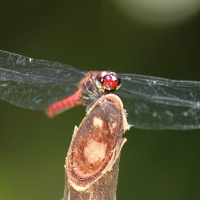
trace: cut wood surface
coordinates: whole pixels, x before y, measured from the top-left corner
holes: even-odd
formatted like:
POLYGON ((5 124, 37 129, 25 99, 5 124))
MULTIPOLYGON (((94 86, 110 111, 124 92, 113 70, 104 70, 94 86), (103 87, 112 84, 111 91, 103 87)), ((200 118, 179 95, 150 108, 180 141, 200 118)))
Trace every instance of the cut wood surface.
POLYGON ((86 116, 81 123, 79 127, 75 127, 71 143, 66 159, 65 171, 66 173, 66 179, 64 196, 63 200, 112 200, 116 199, 116 191, 119 163, 119 158, 122 147, 126 140, 126 138, 122 138, 123 133, 131 127, 127 122, 126 118, 126 114, 123 108, 123 105, 119 97, 113 94, 109 94, 104 96, 103 96, 94 103, 90 108, 86 116))

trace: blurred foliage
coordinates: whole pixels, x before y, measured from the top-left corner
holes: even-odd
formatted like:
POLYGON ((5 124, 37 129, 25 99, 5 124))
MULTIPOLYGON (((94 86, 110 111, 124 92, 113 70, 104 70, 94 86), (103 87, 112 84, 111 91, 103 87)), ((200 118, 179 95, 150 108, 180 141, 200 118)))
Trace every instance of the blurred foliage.
MULTIPOLYGON (((83 70, 112 70, 118 72, 135 73, 177 79, 199 80, 200 56, 200 29, 199 22, 200 18, 199 14, 183 22, 168 26, 158 26, 146 24, 135 19, 131 19, 122 13, 109 1, 48 1, 44 0, 22 1, 7 1, 1 2, 0 33, 0 49, 36 58, 54 61, 69 64, 83 70)), ((53 119, 48 119, 43 112, 26 110, 9 104, 0 100, 0 199, 5 200, 17 199, 24 200, 46 199, 51 200, 61 199, 63 195, 64 181, 64 167, 65 158, 70 142, 73 131, 75 125, 79 125, 85 114, 85 107, 79 107, 72 109, 53 119)), ((158 199, 167 200, 171 199, 180 200, 200 200, 200 163, 199 159, 200 151, 200 130, 186 131, 146 131, 133 128, 124 135, 129 139, 123 149, 121 159, 117 198, 129 200, 135 199, 140 200, 158 199)))

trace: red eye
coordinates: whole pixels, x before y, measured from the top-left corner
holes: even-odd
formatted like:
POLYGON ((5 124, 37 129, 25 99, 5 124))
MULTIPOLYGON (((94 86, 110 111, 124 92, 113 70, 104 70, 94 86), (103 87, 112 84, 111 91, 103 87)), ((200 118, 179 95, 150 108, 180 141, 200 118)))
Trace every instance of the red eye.
POLYGON ((97 77, 97 79, 102 85, 104 89, 108 92, 113 92, 119 88, 121 84, 121 80, 119 76, 116 73, 112 72, 108 72, 104 71, 100 73, 99 73, 97 77))

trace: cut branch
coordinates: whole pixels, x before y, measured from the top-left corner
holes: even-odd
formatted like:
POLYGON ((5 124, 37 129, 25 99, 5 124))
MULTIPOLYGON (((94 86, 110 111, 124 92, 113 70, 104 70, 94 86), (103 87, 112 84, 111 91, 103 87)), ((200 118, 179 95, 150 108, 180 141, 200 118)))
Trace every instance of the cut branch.
POLYGON ((100 97, 91 107, 79 127, 80 128, 75 127, 70 147, 67 155, 65 168, 66 172, 66 180, 64 196, 63 200, 93 200, 91 199, 100 200, 104 199, 111 200, 116 200, 116 191, 119 163, 119 156, 123 145, 126 141, 126 139, 122 137, 123 133, 130 128, 126 119, 126 114, 123 108, 123 104, 118 96, 112 94, 111 94, 100 97))

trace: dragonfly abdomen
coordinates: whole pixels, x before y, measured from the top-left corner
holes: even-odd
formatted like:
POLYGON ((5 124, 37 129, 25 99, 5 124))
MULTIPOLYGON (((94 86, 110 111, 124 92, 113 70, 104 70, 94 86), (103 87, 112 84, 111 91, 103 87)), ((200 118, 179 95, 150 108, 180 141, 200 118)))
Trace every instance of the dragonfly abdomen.
POLYGON ((81 102, 82 93, 80 89, 78 90, 73 94, 72 95, 50 105, 46 111, 46 114, 50 117, 54 117, 54 116, 63 112, 75 106, 83 104, 82 100, 81 102))

